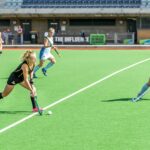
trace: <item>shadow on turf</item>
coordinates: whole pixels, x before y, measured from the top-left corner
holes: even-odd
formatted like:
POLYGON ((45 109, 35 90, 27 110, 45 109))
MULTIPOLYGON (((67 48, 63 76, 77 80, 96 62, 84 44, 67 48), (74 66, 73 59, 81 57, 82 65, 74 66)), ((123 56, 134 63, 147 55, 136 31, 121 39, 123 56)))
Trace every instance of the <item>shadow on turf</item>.
MULTIPOLYGON (((132 98, 120 98, 118 99, 105 100, 100 101, 102 102, 122 102, 131 101, 132 98)), ((143 99, 140 101, 144 101, 142 100, 146 101, 150 101, 150 99, 143 99)))
MULTIPOLYGON (((7 77, 0 77, 1 80, 5 80, 9 78, 7 77)), ((38 77, 38 79, 43 79, 45 77, 38 77)))
POLYGON ((4 80, 9 78, 7 77, 0 77, 0 79, 4 80))
POLYGON ((11 115, 16 114, 31 114, 31 111, 0 111, 0 115, 3 114, 13 114, 11 115))

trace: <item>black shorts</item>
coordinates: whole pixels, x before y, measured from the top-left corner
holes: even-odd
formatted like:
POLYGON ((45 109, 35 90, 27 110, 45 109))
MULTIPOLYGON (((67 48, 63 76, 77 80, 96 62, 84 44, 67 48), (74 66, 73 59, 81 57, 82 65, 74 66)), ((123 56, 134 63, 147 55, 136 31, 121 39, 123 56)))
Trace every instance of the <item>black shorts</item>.
POLYGON ((22 78, 17 77, 16 75, 12 73, 9 77, 7 83, 9 85, 15 85, 19 83, 23 82, 24 79, 22 78))

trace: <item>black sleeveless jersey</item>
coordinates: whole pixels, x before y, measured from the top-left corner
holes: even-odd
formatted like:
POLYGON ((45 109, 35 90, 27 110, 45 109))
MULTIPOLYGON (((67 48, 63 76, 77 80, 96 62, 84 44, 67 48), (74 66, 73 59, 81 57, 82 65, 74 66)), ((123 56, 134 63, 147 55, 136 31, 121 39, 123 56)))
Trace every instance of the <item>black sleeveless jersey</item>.
MULTIPOLYGON (((27 62, 25 61, 23 62, 12 72, 15 76, 19 78, 22 77, 23 77, 23 73, 22 66, 23 64, 27 64, 28 66, 27 62)), ((32 69, 31 71, 29 66, 28 67, 29 71, 29 75, 33 70, 32 69)))
MULTIPOLYGON (((13 85, 23 82, 24 80, 23 72, 22 67, 23 64, 27 64, 28 66, 27 62, 25 61, 23 62, 13 71, 9 77, 7 82, 9 85, 13 85)), ((29 72, 28 71, 29 74, 33 71, 34 67, 33 67, 32 71, 28 65, 29 72)))

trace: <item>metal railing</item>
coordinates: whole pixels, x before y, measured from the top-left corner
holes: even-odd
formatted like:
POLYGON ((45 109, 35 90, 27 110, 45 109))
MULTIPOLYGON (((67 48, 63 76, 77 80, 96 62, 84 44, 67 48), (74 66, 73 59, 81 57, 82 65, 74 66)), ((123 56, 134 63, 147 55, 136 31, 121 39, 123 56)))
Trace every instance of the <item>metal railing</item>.
POLYGON ((85 8, 93 8, 91 7, 100 8, 137 8, 146 7, 150 7, 150 0, 59 0, 61 1, 55 0, 5 0, 5 6, 9 8, 9 7, 14 8, 18 7, 23 8, 85 8))

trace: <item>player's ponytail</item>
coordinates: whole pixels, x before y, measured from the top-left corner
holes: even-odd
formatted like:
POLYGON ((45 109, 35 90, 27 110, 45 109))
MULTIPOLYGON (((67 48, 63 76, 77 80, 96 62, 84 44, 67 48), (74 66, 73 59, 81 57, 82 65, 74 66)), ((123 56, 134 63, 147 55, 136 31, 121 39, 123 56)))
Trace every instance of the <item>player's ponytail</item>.
MULTIPOLYGON (((32 63, 31 59, 34 54, 35 56, 35 54, 32 50, 27 50, 23 55, 22 57, 22 61, 26 61, 29 65, 32 65, 32 63)), ((34 65, 34 64, 33 63, 33 65, 34 65)))

